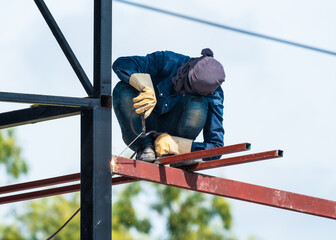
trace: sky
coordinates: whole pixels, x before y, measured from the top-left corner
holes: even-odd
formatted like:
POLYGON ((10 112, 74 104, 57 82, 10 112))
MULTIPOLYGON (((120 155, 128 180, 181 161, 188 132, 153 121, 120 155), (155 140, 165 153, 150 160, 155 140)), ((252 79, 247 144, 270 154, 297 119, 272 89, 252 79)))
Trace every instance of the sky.
MULTIPOLYGON (((162 14, 113 1, 112 61, 121 56, 143 55, 159 50, 169 50, 197 57, 202 49, 208 47, 212 49, 216 59, 223 64, 227 77, 222 87, 225 93, 224 110, 225 145, 247 142, 252 144, 251 153, 278 149, 285 150, 282 158, 204 171, 206 174, 332 200, 336 200, 336 154, 334 150, 336 130, 336 115, 334 110, 336 83, 336 57, 274 42, 162 14)), ((33 1, 5 1, 0 8, 0 71, 1 91, 85 97, 85 92, 43 19, 33 1)), ((179 1, 175 0, 133 0, 135 2, 237 28, 335 51, 336 32, 333 25, 336 21, 336 3, 330 0, 320 1, 292 1, 202 0, 179 1)), ((77 116, 64 119, 16 127, 17 139, 23 150, 23 156, 30 166, 30 174, 21 178, 20 182, 80 172, 80 120, 77 116)), ((232 209, 234 226, 233 231, 239 239, 246 239, 251 235, 264 240, 293 239, 333 239, 336 233, 334 220, 228 199, 232 209)), ((92 80, 92 18, 92 0, 46 0, 47 4, 88 76, 92 80)), ((113 112, 112 133, 113 141, 112 151, 116 156, 126 147, 121 141, 120 129, 113 112)), ((0 103, 0 113, 29 106, 25 104, 0 103)), ((20 203, 0 206, 0 212, 11 207, 20 207, 20 203)), ((113 72, 112 77, 113 86, 119 81, 113 72)), ((0 179, 2 185, 17 182, 0 179)), ((202 141, 201 135, 197 140, 202 141)))

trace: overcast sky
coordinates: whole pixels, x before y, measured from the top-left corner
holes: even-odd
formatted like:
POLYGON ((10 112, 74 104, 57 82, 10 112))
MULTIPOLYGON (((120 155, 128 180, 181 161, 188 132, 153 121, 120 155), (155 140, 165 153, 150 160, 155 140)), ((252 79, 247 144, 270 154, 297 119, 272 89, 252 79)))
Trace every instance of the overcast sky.
MULTIPOLYGON (((334 104, 336 100, 336 57, 245 35, 143 9, 118 2, 113 2, 113 60, 120 56, 143 55, 159 50, 170 50, 192 56, 199 56, 202 48, 208 47, 212 49, 216 58, 223 64, 227 77, 223 87, 225 93, 224 112, 225 145, 246 142, 252 143, 251 153, 276 149, 284 150, 284 158, 211 170, 204 173, 293 192, 335 200, 336 184, 336 154, 335 150, 336 117, 334 104)), ((0 19, 0 65, 1 91, 85 97, 85 93, 33 1, 6 1, 0 5, 0 19)), ((335 51, 336 34, 334 24, 336 20, 334 1, 302 1, 273 1, 259 0, 255 1, 197 0, 182 1, 174 0, 140 0, 135 2, 250 31, 335 51)), ((79 116, 37 124, 17 127, 17 138, 23 149, 23 155, 31 167, 29 175, 19 181, 33 180, 78 172, 80 168, 80 153, 79 116)), ((332 220, 229 199, 234 217, 233 230, 240 240, 252 235, 264 240, 296 239, 333 239, 336 234, 335 222, 332 220)), ((92 0, 46 0, 48 5, 89 77, 92 81, 92 0)), ((121 142, 120 128, 114 116, 113 123, 113 154, 117 155, 126 147, 121 142)), ((22 104, 0 103, 1 112, 29 106, 22 104)), ((112 74, 113 87, 118 81, 116 75, 112 74)), ((21 206, 17 203, 0 207, 1 208, 21 206)))

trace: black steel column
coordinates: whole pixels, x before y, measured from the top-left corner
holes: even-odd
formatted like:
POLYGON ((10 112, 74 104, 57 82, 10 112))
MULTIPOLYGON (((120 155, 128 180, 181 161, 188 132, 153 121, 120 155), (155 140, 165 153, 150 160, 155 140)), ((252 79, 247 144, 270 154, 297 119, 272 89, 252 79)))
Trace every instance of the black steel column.
POLYGON ((94 3, 94 96, 98 97, 102 95, 111 95, 111 59, 112 37, 112 0, 95 0, 94 3))
POLYGON ((97 107, 96 108, 83 110, 81 116, 81 202, 81 240, 111 240, 111 174, 110 170, 111 150, 111 110, 107 108, 97 107))
POLYGON ((94 97, 101 100, 101 105, 90 109, 83 109, 81 117, 81 210, 81 240, 111 240, 111 228, 112 222, 111 215, 111 172, 110 168, 112 141, 111 135, 112 127, 110 102, 111 98, 111 52, 112 12, 112 0, 94 0, 94 97))

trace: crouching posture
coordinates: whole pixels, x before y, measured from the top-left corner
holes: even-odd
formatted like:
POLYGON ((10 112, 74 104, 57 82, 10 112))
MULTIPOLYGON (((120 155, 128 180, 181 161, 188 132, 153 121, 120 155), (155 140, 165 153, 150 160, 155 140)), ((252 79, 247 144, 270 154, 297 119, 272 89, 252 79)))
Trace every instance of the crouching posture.
POLYGON ((144 117, 147 131, 153 130, 161 134, 157 136, 150 135, 139 138, 129 147, 137 153, 136 159, 150 162, 155 160, 156 156, 185 153, 223 146, 224 131, 223 126, 223 102, 224 98, 223 91, 220 85, 224 82, 225 76, 223 66, 214 58, 211 49, 203 49, 201 57, 194 58, 169 51, 159 51, 143 56, 120 57, 113 64, 113 70, 121 81, 117 83, 113 91, 113 107, 121 129, 124 142, 128 145, 142 130, 142 117, 144 117), (203 129, 203 143, 194 141, 203 129))

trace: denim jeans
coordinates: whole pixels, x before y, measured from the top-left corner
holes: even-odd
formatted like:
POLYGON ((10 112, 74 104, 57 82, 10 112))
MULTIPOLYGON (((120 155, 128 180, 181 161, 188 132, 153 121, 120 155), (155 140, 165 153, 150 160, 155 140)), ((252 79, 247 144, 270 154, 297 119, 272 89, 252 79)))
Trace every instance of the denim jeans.
MULTIPOLYGON (((164 114, 159 114, 154 111, 151 114, 146 120, 146 130, 149 131, 154 130, 160 133, 167 133, 173 136, 177 136, 194 140, 202 130, 205 124, 207 119, 208 105, 207 98, 203 96, 188 94, 184 94, 182 99, 176 104, 172 110, 164 114)), ((141 116, 135 113, 133 106, 133 98, 139 95, 139 92, 127 83, 120 81, 115 87, 113 91, 113 108, 121 128, 123 140, 127 146, 142 130, 141 116), (133 132, 131 126, 131 120, 134 129, 136 133, 133 132)), ((154 140, 151 135, 138 138, 130 147, 132 150, 137 151, 149 146, 153 146, 154 140)))

